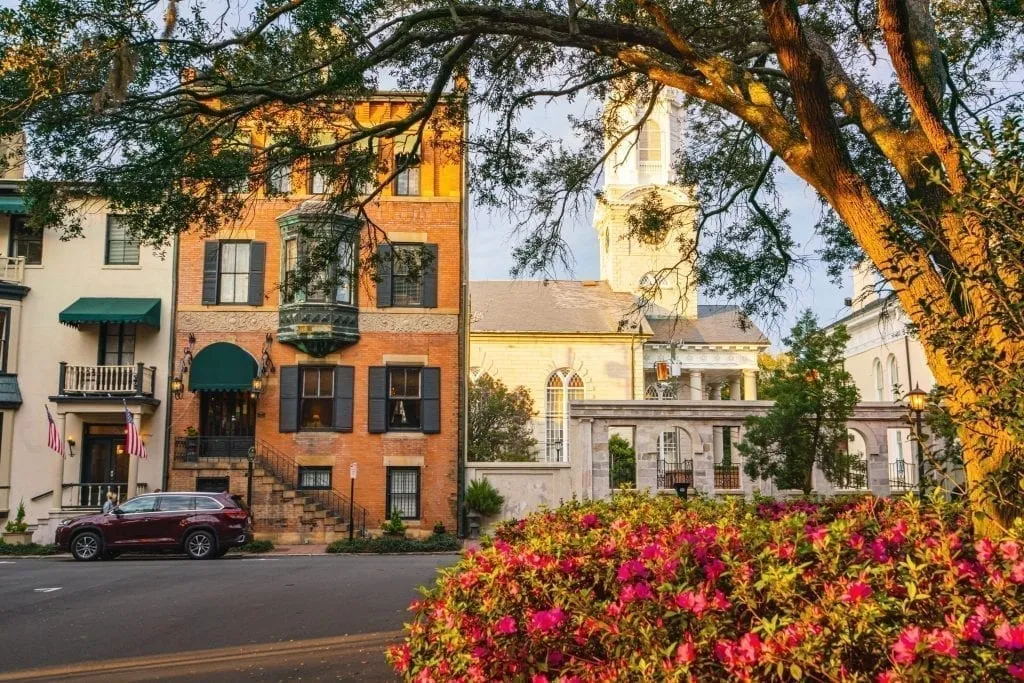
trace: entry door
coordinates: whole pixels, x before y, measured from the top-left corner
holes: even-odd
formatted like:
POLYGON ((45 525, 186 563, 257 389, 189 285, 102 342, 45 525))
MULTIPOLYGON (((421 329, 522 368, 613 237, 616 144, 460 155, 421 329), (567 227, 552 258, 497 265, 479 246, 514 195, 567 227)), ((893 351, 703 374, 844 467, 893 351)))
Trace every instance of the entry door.
POLYGON ((127 488, 129 456, 126 451, 123 427, 119 425, 88 425, 86 431, 85 442, 83 450, 81 482, 81 505, 95 507, 102 506, 108 490, 114 490, 123 503, 127 488))

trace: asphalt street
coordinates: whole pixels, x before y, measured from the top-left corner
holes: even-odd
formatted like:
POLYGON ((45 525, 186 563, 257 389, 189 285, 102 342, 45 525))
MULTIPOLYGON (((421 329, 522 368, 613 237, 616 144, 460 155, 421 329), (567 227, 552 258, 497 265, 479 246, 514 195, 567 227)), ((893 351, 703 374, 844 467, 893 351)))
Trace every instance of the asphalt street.
POLYGON ((302 556, 226 558, 199 562, 173 558, 148 559, 125 557, 109 562, 79 563, 63 558, 0 558, 0 680, 206 680, 391 680, 381 652, 386 644, 397 640, 418 586, 432 582, 437 568, 456 562, 453 555, 409 555, 405 556, 302 556))

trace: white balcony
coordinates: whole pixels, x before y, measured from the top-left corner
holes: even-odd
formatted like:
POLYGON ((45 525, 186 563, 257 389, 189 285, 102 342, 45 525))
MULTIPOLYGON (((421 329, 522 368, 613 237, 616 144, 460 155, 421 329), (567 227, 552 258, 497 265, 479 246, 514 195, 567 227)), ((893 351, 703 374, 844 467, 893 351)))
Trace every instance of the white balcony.
POLYGON ((156 368, 146 367, 141 363, 130 365, 103 365, 85 366, 60 363, 58 395, 65 396, 99 397, 104 396, 153 396, 156 368))
POLYGON ((0 256, 0 281, 19 283, 23 283, 24 279, 25 263, 25 257, 21 256, 16 257, 10 256, 0 256))

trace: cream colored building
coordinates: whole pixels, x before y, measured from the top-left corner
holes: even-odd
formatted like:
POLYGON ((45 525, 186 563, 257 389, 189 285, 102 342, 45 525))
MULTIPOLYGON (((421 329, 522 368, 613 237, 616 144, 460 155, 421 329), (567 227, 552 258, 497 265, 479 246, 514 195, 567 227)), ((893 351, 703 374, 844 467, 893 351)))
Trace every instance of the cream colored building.
POLYGON ((19 172, 0 182, 0 247, 7 252, 0 259, 0 331, 4 332, 0 385, 0 520, 14 515, 19 503, 24 503, 35 542, 52 542, 55 525, 60 519, 97 510, 109 490, 122 499, 162 487, 165 460, 167 379, 170 348, 173 257, 138 245, 101 203, 82 203, 83 236, 63 241, 55 231, 34 232, 26 227, 19 172), (149 458, 129 457, 125 450, 125 405, 139 427, 149 458), (52 415, 68 451, 64 459, 48 447, 47 407, 52 415))

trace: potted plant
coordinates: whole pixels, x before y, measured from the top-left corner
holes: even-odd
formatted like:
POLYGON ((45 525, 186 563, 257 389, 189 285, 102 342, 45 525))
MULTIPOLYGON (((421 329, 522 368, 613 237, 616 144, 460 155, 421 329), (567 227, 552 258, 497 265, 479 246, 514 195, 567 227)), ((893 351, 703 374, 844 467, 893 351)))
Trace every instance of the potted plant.
POLYGON ((501 511, 504 499, 487 479, 471 480, 466 492, 465 501, 468 510, 469 528, 469 534, 471 538, 475 538, 479 535, 481 519, 490 516, 497 514, 501 511))
POLYGON ((436 521, 433 527, 433 534, 440 536, 447 534, 447 529, 442 521, 436 521))
POLYGON ((185 429, 186 439, 186 461, 194 462, 198 459, 199 443, 199 432, 191 425, 185 429))
POLYGON ((12 545, 28 545, 31 541, 31 535, 27 530, 27 524, 24 520, 25 516, 24 502, 20 502, 16 515, 14 519, 7 522, 3 536, 3 542, 12 545))
POLYGON ((390 519, 382 524, 382 530, 385 536, 401 538, 405 537, 406 527, 402 521, 399 511, 396 509, 392 511, 390 519))

